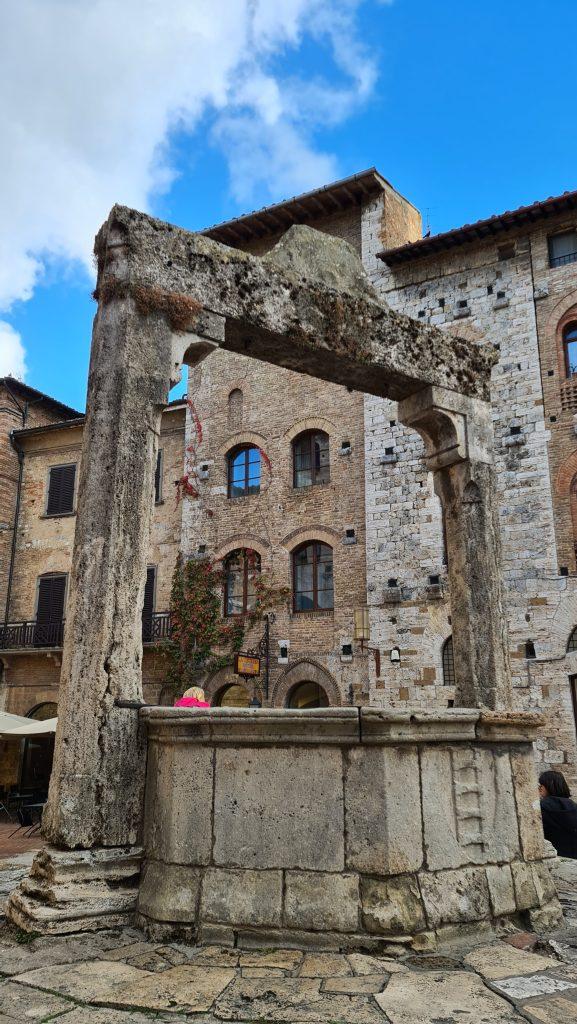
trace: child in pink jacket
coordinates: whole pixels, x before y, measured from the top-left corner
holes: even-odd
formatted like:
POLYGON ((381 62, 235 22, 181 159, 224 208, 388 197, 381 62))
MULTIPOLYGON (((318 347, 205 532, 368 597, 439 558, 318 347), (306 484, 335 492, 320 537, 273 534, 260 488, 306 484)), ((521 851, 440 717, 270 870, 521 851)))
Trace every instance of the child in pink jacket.
POLYGON ((188 689, 184 692, 183 697, 175 701, 174 705, 175 707, 198 708, 210 708, 210 702, 206 702, 205 697, 204 689, 195 686, 188 689))

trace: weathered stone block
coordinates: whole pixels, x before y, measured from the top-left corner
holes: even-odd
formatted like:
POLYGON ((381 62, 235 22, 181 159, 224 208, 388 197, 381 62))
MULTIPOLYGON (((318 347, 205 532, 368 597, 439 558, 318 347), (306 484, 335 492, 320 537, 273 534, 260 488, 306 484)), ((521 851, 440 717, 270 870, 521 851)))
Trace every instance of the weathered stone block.
POLYGON ((412 876, 390 878, 387 881, 369 878, 361 878, 361 885, 363 920, 364 926, 369 932, 384 933, 412 934, 425 929, 426 923, 417 878, 412 876))
POLYGON ((204 921, 215 922, 230 925, 270 926, 277 927, 281 925, 282 904, 282 871, 264 871, 213 869, 209 868, 205 873, 202 886, 201 909, 201 917, 204 921))
POLYGON ((490 916, 489 890, 485 870, 478 868, 465 868, 465 869, 433 873, 420 872, 419 881, 429 925, 436 928, 439 924, 477 921, 490 916))
POLYGON ((212 750, 206 746, 187 744, 162 745, 160 749, 153 741, 150 746, 145 805, 145 845, 150 858, 175 864, 206 865, 210 862, 212 841, 212 750))
POLYGON ((406 873, 417 870, 423 862, 420 786, 417 747, 408 745, 392 747, 356 747, 349 751, 345 769, 346 837, 346 868, 381 875, 406 873))
POLYGON ((214 860, 216 864, 252 868, 295 868, 338 871, 344 869, 344 820, 341 751, 337 749, 304 747, 274 748, 268 749, 218 749, 216 756, 216 781, 215 802, 219 809, 215 822, 214 860))
POLYGON ((539 905, 539 900, 536 889, 534 877, 531 869, 531 865, 523 862, 515 862, 511 864, 511 869, 515 893, 516 904, 519 910, 526 910, 535 907, 539 905))
POLYGON ((538 798, 537 778, 533 754, 532 746, 528 744, 521 751, 512 751, 510 757, 514 783, 518 822, 522 853, 525 860, 541 860, 544 855, 544 840, 541 816, 538 798))
POLYGON ((534 862, 531 866, 535 887, 540 904, 543 905, 557 898, 557 889, 548 864, 543 862, 534 862))
POLYGON ((515 913, 517 908, 511 870, 509 865, 489 865, 486 869, 487 878, 493 915, 497 917, 515 913))
POLYGON ((347 932, 358 930, 359 924, 359 877, 353 874, 322 874, 318 872, 287 872, 285 880, 285 921, 288 927, 307 930, 327 930, 347 932))
POLYGON ((194 868, 171 864, 163 864, 149 859, 144 868, 138 898, 138 913, 157 921, 196 923, 197 919, 200 892, 201 872, 194 868))

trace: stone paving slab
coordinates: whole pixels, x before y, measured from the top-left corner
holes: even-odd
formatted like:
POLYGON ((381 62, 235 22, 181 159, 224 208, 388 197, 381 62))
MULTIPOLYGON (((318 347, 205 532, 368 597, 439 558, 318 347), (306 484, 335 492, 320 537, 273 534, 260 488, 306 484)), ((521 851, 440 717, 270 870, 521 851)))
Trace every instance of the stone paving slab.
POLYGON ((464 962, 472 967, 486 979, 495 980, 506 978, 514 975, 531 974, 557 967, 556 961, 531 952, 518 949, 502 942, 497 942, 489 945, 476 948, 466 956, 464 962))
POLYGON ((32 991, 22 986, 10 982, 6 982, 0 986, 0 1022, 4 1018, 11 1021, 17 1021, 21 1024, 25 1021, 45 1021, 48 1017, 72 1009, 70 1002, 58 996, 40 991, 32 991))
POLYGON ((383 1016, 371 1000, 362 996, 354 996, 325 994, 320 992, 320 979, 308 978, 291 978, 262 980, 237 978, 215 1004, 214 1014, 225 1021, 239 1020, 245 1022, 261 1021, 282 1022, 289 1024, 354 1024, 383 1024, 383 1016))
POLYGON ((539 974, 535 975, 526 975, 507 978, 491 983, 494 989, 515 1001, 522 1001, 534 996, 546 995, 558 992, 572 990, 577 994, 577 982, 547 974, 539 974))
POLYGON ((444 972, 432 971, 428 973, 393 975, 384 993, 374 996, 379 1006, 385 1013, 392 1024, 430 1024, 434 1021, 451 1024, 520 1024, 520 1017, 509 1003, 485 987, 482 980, 475 974, 463 971, 444 972))
POLYGON ((525 1017, 538 1024, 572 1024, 577 1018, 577 1002, 566 995, 551 998, 544 1001, 524 1003, 523 1012, 525 1017))

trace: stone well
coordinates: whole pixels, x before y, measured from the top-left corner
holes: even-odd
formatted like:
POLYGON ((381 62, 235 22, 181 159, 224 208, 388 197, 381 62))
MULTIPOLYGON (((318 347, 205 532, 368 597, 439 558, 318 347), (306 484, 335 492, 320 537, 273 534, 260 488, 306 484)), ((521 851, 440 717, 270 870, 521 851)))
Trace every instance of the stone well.
POLYGON ((520 925, 549 926, 560 914, 544 855, 531 746, 536 716, 460 710, 413 714, 354 708, 305 711, 216 709, 195 712, 155 707, 141 711, 149 736, 143 871, 138 901, 138 921, 155 936, 182 935, 203 942, 263 946, 272 944, 342 948, 405 942, 419 949, 450 938, 463 929, 499 928, 510 918, 520 925))

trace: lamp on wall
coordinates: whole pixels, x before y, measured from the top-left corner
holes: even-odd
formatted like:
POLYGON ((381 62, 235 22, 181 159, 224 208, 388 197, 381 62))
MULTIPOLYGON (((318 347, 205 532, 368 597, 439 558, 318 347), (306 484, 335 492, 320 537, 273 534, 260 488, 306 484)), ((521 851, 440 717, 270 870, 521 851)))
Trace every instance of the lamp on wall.
POLYGON ((363 649, 363 645, 370 640, 370 634, 369 611, 368 607, 354 609, 354 640, 361 643, 361 650, 363 649))

